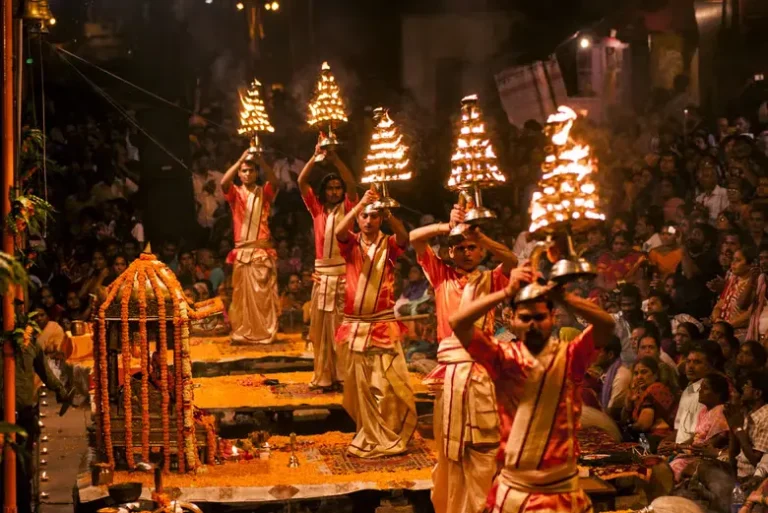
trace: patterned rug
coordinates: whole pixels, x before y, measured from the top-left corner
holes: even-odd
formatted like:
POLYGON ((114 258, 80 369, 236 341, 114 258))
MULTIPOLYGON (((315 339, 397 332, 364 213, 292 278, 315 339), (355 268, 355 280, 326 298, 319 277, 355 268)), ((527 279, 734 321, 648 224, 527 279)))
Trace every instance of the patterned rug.
POLYGON ((431 469, 437 461, 435 456, 422 439, 414 438, 408 446, 408 452, 402 455, 380 458, 365 459, 347 455, 347 444, 338 444, 321 446, 317 449, 330 473, 335 475, 354 474, 369 472, 397 472, 424 469, 431 469))
MULTIPOLYGON (((601 455, 624 455, 629 456, 639 444, 630 442, 617 443, 604 431, 598 428, 583 428, 577 434, 581 452, 582 462, 591 456, 595 457, 601 455)), ((629 461, 625 463, 619 463, 607 462, 599 465, 593 464, 589 466, 590 473, 604 480, 610 480, 625 477, 637 477, 646 481, 650 479, 651 469, 636 461, 629 461)))

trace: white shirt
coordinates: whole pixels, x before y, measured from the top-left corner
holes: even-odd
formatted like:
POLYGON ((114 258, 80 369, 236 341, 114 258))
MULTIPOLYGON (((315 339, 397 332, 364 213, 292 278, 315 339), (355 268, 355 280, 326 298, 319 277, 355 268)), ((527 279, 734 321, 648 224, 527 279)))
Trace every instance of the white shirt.
POLYGON ((696 429, 698 415, 703 407, 699 402, 699 393, 702 383, 702 379, 694 383, 689 384, 683 392, 680 399, 677 414, 675 419, 674 426, 677 431, 675 442, 679 444, 686 442, 693 437, 696 429))
POLYGON ((708 208, 710 221, 714 225, 719 215, 723 211, 729 206, 729 202, 727 198, 727 190, 717 184, 711 193, 702 193, 696 196, 696 202, 702 204, 708 208))
POLYGON ((626 321, 621 313, 614 314, 611 314, 615 322, 614 334, 620 339, 622 348, 621 355, 621 359, 624 364, 627 365, 634 363, 637 358, 637 356, 631 340, 631 329, 628 321, 626 321))
POLYGON ((632 372, 630 368, 625 365, 621 365, 617 371, 612 383, 611 394, 608 404, 608 409, 617 408, 622 408, 624 405, 628 391, 630 387, 632 378, 632 372))

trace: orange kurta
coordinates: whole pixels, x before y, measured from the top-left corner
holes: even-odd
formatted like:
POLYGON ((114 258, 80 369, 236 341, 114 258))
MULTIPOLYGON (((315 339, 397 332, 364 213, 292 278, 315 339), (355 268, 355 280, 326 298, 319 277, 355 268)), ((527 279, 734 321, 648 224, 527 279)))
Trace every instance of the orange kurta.
MULTIPOLYGON (((405 251, 397 243, 394 236, 387 236, 381 233, 379 238, 369 246, 364 243, 359 233, 350 233, 346 241, 338 240, 341 255, 346 262, 346 287, 344 313, 346 317, 336 334, 336 343, 350 343, 360 334, 359 323, 349 321, 350 317, 374 316, 392 311, 395 303, 394 294, 394 271, 396 260, 405 251), (383 257, 382 268, 378 271, 367 267, 372 259, 377 260, 383 257), (377 273, 381 273, 378 284, 374 286, 373 279, 377 273), (363 298, 374 298, 371 302, 363 298)), ((395 347, 394 340, 399 343, 404 327, 401 322, 377 322, 373 321, 364 346, 391 349, 395 347)))
POLYGON ((275 198, 272 185, 268 182, 264 187, 258 186, 251 192, 246 187, 232 185, 224 194, 232 210, 235 247, 227 257, 227 262, 233 264, 233 294, 229 314, 232 327, 232 341, 240 343, 255 343, 264 344, 272 342, 277 334, 280 308, 277 290, 277 276, 275 268, 276 252, 272 247, 268 221, 272 202, 275 198))
MULTIPOLYGON (((437 330, 438 340, 443 340, 453 334, 449 322, 449 318, 452 313, 456 312, 461 303, 464 290, 472 275, 483 272, 477 270, 472 273, 468 273, 447 264, 435 254, 431 247, 427 246, 425 250, 417 259, 434 290, 437 319, 437 330)), ((484 271, 490 273, 490 292, 501 290, 508 284, 508 278, 500 264, 493 271, 484 271)), ((491 336, 494 331, 494 317, 492 311, 482 319, 482 329, 491 336)), ((473 295, 470 300, 476 299, 480 295, 473 295)))
POLYGON ((494 378, 502 423, 502 440, 507 440, 499 454, 505 465, 489 496, 489 504, 496 513, 511 513, 541 511, 558 511, 581 512, 592 510, 588 496, 578 487, 578 474, 577 461, 579 450, 575 434, 579 426, 582 405, 581 392, 584 376, 594 353, 592 327, 588 328, 568 344, 553 336, 539 355, 533 356, 522 342, 501 342, 476 329, 468 350, 478 363, 482 363, 494 378))
POLYGON ((346 263, 341 256, 335 233, 336 226, 355 204, 346 194, 343 202, 328 207, 324 206, 311 188, 302 197, 313 219, 316 256, 314 271, 316 277, 311 296, 309 337, 313 345, 314 361, 314 373, 312 385, 318 387, 327 387, 344 381, 345 367, 345 346, 335 343, 335 334, 342 320, 345 289, 344 277, 346 270, 346 263))

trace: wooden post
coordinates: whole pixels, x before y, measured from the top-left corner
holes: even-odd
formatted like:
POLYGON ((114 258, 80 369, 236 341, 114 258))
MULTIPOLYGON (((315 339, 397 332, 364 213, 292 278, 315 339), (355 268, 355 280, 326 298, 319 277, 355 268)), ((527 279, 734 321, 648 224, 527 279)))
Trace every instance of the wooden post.
MULTIPOLYGON (((13 101, 14 91, 13 68, 13 13, 12 0, 2 0, 2 58, 3 62, 2 81, 2 163, 0 171, 2 178, 0 218, 5 219, 10 215, 10 194, 14 181, 14 130, 13 101)), ((15 424, 15 370, 14 347, 11 339, 5 339, 3 345, 3 379, 4 393, 3 404, 5 421, 15 424)), ((6 444, 4 451, 4 477, 3 481, 4 493, 3 513, 17 513, 16 478, 16 453, 6 444)), ((14 301, 15 295, 11 290, 3 296, 2 310, 3 332, 13 331, 15 322, 14 317, 14 301)), ((2 233, 2 250, 10 255, 14 255, 14 238, 3 226, 2 233)))

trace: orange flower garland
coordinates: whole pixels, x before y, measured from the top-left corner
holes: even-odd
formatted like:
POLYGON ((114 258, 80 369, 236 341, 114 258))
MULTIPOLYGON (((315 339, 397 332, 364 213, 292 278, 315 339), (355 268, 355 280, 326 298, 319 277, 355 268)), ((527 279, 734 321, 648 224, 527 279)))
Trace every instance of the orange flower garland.
POLYGON ((168 387, 167 344, 167 322, 165 298, 161 291, 157 275, 154 269, 151 267, 147 269, 151 285, 157 301, 158 313, 158 344, 155 349, 159 353, 161 401, 161 414, 163 449, 163 471, 167 471, 170 458, 170 426, 169 411, 170 399, 168 387))
POLYGON ((174 363, 175 385, 176 426, 177 428, 177 449, 178 469, 181 473, 185 472, 185 465, 183 448, 184 446, 182 392, 181 375, 181 323, 180 302, 176 295, 171 292, 174 313, 173 317, 174 331, 174 363))
POLYGON ((181 319, 181 338, 180 345, 182 363, 181 368, 183 413, 184 450, 189 470, 193 470, 197 467, 198 463, 193 406, 194 398, 189 344, 190 324, 187 312, 187 306, 185 301, 180 305, 181 319))
POLYGON ((147 277, 146 273, 143 267, 139 267, 138 272, 138 287, 139 319, 140 363, 142 375, 141 380, 142 433, 141 434, 141 453, 144 461, 148 462, 150 458, 150 447, 149 445, 151 425, 149 407, 149 382, 150 370, 148 362, 147 311, 147 297, 146 293, 147 277))
POLYGON ((129 326, 129 307, 131 292, 131 284, 123 288, 121 300, 121 341, 123 372, 123 401, 124 411, 125 441, 126 459, 129 470, 135 466, 133 448, 132 419, 132 402, 131 349, 131 342, 129 326))
MULTIPOLYGON (((185 302, 178 279, 153 255, 144 252, 120 277, 108 287, 105 301, 100 306, 94 320, 98 325, 98 342, 94 348, 96 382, 95 393, 99 423, 99 431, 110 465, 114 467, 114 450, 111 436, 107 336, 107 312, 119 293, 121 301, 119 313, 122 372, 124 384, 124 408, 126 458, 129 469, 134 466, 135 459, 133 439, 133 397, 131 369, 132 353, 130 319, 130 306, 133 300, 139 309, 138 334, 142 374, 141 387, 141 456, 148 461, 150 454, 151 416, 149 412, 149 384, 152 366, 147 329, 148 315, 147 286, 151 287, 157 302, 158 338, 155 349, 159 356, 162 403, 163 445, 167 471, 171 453, 170 434, 170 378, 167 360, 168 340, 168 322, 166 301, 168 293, 173 304, 174 353, 177 435, 177 451, 179 458, 179 471, 195 470, 200 463, 197 451, 192 373, 190 357, 190 317, 204 318, 219 308, 220 301, 206 301, 198 313, 185 302), (136 287, 137 299, 130 297, 136 287)), ((213 462, 216 452, 215 422, 207 422, 206 427, 206 444, 210 450, 207 462, 213 462)))
POLYGON ((98 314, 99 327, 98 350, 98 360, 99 364, 96 366, 97 376, 96 395, 97 405, 99 405, 101 425, 101 432, 104 442, 104 450, 106 453, 107 461, 110 467, 114 468, 114 454, 112 438, 108 389, 108 374, 106 328, 106 323, 105 314, 108 307, 114 300, 121 287, 126 280, 125 273, 115 280, 110 289, 104 303, 100 306, 98 314))

